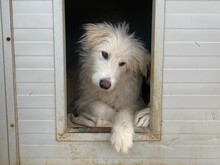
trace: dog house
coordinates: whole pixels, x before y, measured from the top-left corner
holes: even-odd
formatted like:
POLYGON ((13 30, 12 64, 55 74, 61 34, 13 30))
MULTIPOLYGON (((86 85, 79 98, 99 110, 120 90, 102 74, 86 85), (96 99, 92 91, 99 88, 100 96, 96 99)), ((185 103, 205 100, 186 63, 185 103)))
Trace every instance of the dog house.
MULTIPOLYGON (((216 0, 154 0, 138 6, 138 2, 118 3, 122 8, 116 7, 113 2, 102 9, 106 9, 106 19, 110 21, 119 14, 125 15, 131 24, 131 28, 137 31, 146 43, 146 47, 151 50, 152 61, 151 72, 151 118, 149 130, 145 132, 135 134, 134 146, 127 154, 117 153, 110 145, 109 140, 110 134, 105 132, 68 132, 66 106, 66 60, 66 47, 65 16, 65 3, 74 3, 70 1, 54 0, 0 0, 0 32, 1 36, 0 45, 0 144, 0 164, 7 165, 71 164, 134 164, 195 165, 220 165, 220 159, 220 75, 220 1, 216 0), (134 9, 134 14, 125 14, 126 9, 134 9), (152 30, 149 30, 149 23, 143 24, 150 18, 152 30), (118 12, 111 14, 111 8, 118 12), (143 16, 152 13, 152 17, 143 16), (145 33, 150 31, 151 35, 145 33)), ((94 7, 105 3, 97 1, 93 3, 89 1, 76 1, 74 12, 86 13, 89 7, 94 7), (78 2, 81 6, 77 9, 78 2), (82 5, 87 5, 84 9, 82 5)), ((78 34, 72 33, 74 39, 78 34)), ((105 18, 102 14, 99 21, 105 18)), ((101 8, 96 8, 98 13, 101 8)), ((97 13, 93 10, 94 17, 97 13)), ((80 21, 81 17, 75 20, 80 21)))

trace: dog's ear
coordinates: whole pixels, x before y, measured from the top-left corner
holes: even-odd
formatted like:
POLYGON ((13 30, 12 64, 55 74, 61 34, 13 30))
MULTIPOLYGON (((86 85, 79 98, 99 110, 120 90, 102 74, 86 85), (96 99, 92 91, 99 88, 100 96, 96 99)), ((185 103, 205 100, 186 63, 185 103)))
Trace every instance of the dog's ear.
POLYGON ((138 47, 135 52, 136 52, 134 59, 135 59, 134 66, 135 64, 138 68, 136 69, 146 78, 150 76, 149 73, 150 75, 150 55, 146 49, 142 46, 142 45, 138 47))
POLYGON ((142 59, 140 63, 139 64, 139 69, 142 74, 145 78, 149 77, 150 69, 150 57, 149 53, 145 51, 143 55, 142 53, 142 59))
POLYGON ((90 24, 85 24, 84 27, 85 32, 82 36, 79 42, 80 43, 82 44, 82 49, 85 51, 90 51, 96 46, 107 39, 108 38, 110 34, 108 29, 107 24, 94 24, 88 23, 90 24))

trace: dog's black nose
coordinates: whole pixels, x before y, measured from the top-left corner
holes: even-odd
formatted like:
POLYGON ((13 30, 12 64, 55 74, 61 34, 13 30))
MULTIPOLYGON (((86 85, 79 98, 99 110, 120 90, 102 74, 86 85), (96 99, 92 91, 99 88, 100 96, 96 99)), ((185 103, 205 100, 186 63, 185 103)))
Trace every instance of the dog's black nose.
POLYGON ((111 81, 110 83, 109 79, 103 79, 101 80, 100 80, 99 84, 101 88, 105 89, 106 90, 110 88, 111 86, 111 81))

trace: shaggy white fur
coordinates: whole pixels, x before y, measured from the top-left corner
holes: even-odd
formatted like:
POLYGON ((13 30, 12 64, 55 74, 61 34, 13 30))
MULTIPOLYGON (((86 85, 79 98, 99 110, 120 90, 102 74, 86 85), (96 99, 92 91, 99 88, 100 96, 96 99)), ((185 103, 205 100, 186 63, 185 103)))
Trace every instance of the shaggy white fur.
POLYGON ((85 24, 85 32, 80 41, 82 48, 80 55, 81 66, 80 77, 79 97, 76 103, 77 112, 78 116, 75 122, 89 126, 97 126, 113 121, 112 130, 111 143, 115 148, 118 151, 126 153, 133 145, 134 122, 139 123, 139 125, 148 125, 149 121, 149 112, 144 109, 144 103, 141 97, 141 88, 143 80, 143 76, 146 76, 148 66, 150 62, 150 57, 143 45, 133 34, 128 34, 129 26, 125 23, 114 25, 107 23, 102 23, 98 24, 85 24), (137 116, 135 120, 134 117, 137 111, 143 109, 137 116))

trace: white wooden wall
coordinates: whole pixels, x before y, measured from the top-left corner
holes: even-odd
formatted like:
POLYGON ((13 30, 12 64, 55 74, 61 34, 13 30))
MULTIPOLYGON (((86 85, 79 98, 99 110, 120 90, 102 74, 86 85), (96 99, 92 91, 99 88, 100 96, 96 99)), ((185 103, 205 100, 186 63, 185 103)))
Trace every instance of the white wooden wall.
POLYGON ((55 110, 54 71, 53 22, 53 0, 13 0, 13 10, 16 64, 17 101, 18 111, 19 135, 20 160, 22 165, 65 164, 110 164, 137 164, 192 165, 220 165, 220 0, 166 0, 165 11, 164 70, 162 124, 162 142, 136 142, 131 152, 126 155, 116 153, 108 142, 57 142, 55 139, 55 110))

